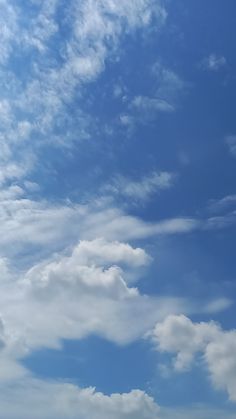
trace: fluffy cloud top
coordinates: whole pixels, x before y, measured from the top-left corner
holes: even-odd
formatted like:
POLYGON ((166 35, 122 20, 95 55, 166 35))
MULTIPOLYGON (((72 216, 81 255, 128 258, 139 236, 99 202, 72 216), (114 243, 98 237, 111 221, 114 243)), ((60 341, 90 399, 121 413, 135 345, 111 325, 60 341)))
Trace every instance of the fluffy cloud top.
POLYGON ((6 379, 14 374, 14 362, 16 366, 15 375, 27 373, 16 362, 26 356, 34 350, 42 348, 60 348, 61 339, 80 339, 90 334, 96 334, 119 344, 125 344, 143 336, 155 323, 157 319, 162 319, 170 313, 177 313, 185 309, 185 302, 179 299, 149 297, 140 294, 137 288, 128 285, 131 271, 146 265, 149 261, 148 255, 141 248, 133 248, 128 244, 116 242, 109 242, 102 239, 98 239, 91 241, 81 241, 68 255, 58 254, 45 261, 39 263, 19 275, 19 271, 13 270, 8 265, 6 259, 2 259, 0 264, 1 272, 0 294, 1 316, 0 356, 3 364, 9 367, 9 374, 4 370, 0 370, 0 379, 6 379))
POLYGON ((194 323, 186 317, 182 315, 180 316, 170 316, 166 318, 164 322, 156 325, 153 334, 153 339, 156 344, 156 348, 161 351, 177 354, 174 360, 174 368, 178 371, 189 369, 196 355, 201 354, 203 355, 202 359, 209 372, 212 382, 216 388, 226 390, 231 400, 236 401, 236 330, 224 331, 219 325, 214 322, 204 323, 194 323))
POLYGON ((71 384, 51 382, 45 382, 31 378, 28 378, 19 383, 1 388, 0 402, 1 406, 0 419, 7 419, 85 419, 89 418, 94 419, 138 419, 159 419, 159 408, 154 402, 152 398, 142 391, 134 390, 126 394, 114 394, 107 396, 101 393, 97 392, 93 388, 81 389, 71 384))
POLYGON ((72 384, 41 381, 34 378, 29 371, 22 366, 21 360, 35 350, 43 347, 59 349, 61 339, 79 339, 89 334, 98 334, 121 345, 142 336, 154 323, 157 318, 164 318, 169 310, 183 310, 181 303, 172 299, 155 299, 140 295, 137 289, 129 287, 125 280, 125 269, 135 269, 149 263, 149 258, 145 251, 120 242, 109 242, 104 239, 96 239, 92 241, 80 241, 69 255, 56 255, 49 260, 40 263, 18 277, 17 272, 11 271, 6 259, 0 259, 1 280, 0 287, 1 319, 0 324, 0 398, 1 409, 0 418, 6 419, 69 418, 94 418, 135 419, 156 419, 160 416, 158 407, 146 393, 135 389, 127 394, 113 394, 109 396, 96 392, 93 388, 81 389, 72 384))

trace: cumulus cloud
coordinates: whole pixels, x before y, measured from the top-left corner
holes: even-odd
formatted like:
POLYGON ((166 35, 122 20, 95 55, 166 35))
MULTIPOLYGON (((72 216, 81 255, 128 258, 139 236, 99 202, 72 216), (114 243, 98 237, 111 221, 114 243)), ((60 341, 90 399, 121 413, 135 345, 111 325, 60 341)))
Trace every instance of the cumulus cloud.
POLYGON ((165 319, 163 323, 158 323, 153 332, 153 339, 156 345, 157 350, 177 354, 173 361, 174 369, 178 371, 182 371, 190 368, 196 356, 202 354, 202 362, 206 367, 209 373, 212 382, 216 389, 227 390, 229 397, 232 401, 236 401, 236 359, 235 355, 236 347, 236 330, 225 331, 213 321, 209 322, 194 323, 188 318, 182 315, 180 316, 170 316, 165 319))
POLYGON ((127 244, 116 242, 108 242, 103 239, 98 239, 93 241, 81 241, 73 250, 71 256, 66 256, 54 261, 39 264, 28 271, 25 277, 25 281, 33 292, 40 292, 46 296, 51 293, 53 296, 59 291, 64 288, 65 294, 70 286, 77 294, 87 294, 94 293, 98 295, 107 296, 116 300, 139 295, 135 288, 128 288, 125 281, 122 277, 123 273, 121 268, 117 266, 117 263, 124 264, 131 266, 141 266, 147 263, 148 257, 146 253, 141 249, 134 249, 127 244))
POLYGON ((95 239, 90 241, 86 240, 79 242, 72 250, 52 256, 46 260, 34 264, 28 269, 20 269, 5 258, 0 259, 0 303, 1 307, 0 330, 0 382, 10 382, 15 379, 27 377, 30 373, 21 364, 22 358, 26 357, 35 350, 42 348, 60 349, 62 339, 81 339, 91 334, 95 334, 121 345, 129 343, 143 337, 147 330, 153 327, 156 321, 164 319, 169 313, 178 313, 189 309, 184 300, 165 297, 151 297, 141 294, 137 288, 129 284, 130 274, 148 263, 150 259, 144 250, 116 241, 110 242, 104 239, 95 239))
POLYGON ((195 405, 190 408, 173 408, 159 407, 154 401, 152 397, 148 396, 145 392, 138 390, 133 390, 129 393, 105 395, 97 391, 93 388, 88 388, 82 389, 70 383, 52 382, 47 382, 28 377, 21 381, 17 381, 15 385, 8 385, 0 386, 1 419, 41 419, 42 417, 46 419, 87 419, 88 417, 92 419, 186 419, 234 419, 235 414, 228 410, 218 409, 203 405, 195 405))
POLYGON ((145 393, 139 390, 134 390, 129 393, 119 394, 112 394, 108 396, 98 392, 93 388, 82 389, 74 385, 68 383, 46 382, 38 380, 31 377, 12 385, 4 386, 0 386, 1 391, 0 400, 1 406, 0 419, 7 419, 87 419, 88 417, 92 419, 137 419, 159 419, 159 408, 152 398, 145 393))
POLYGON ((77 260, 80 264, 85 265, 105 265, 111 263, 125 263, 126 265, 130 265, 134 267, 139 267, 148 263, 150 259, 143 249, 139 248, 134 249, 128 244, 116 242, 108 242, 103 239, 96 239, 92 241, 81 241, 77 247, 74 252, 77 260))
POLYGON ((24 272, 13 269, 6 259, 0 259, 0 303, 1 307, 0 330, 0 400, 1 408, 0 417, 5 419, 34 418, 103 418, 132 419, 138 417, 145 419, 157 419, 159 410, 153 399, 142 391, 134 390, 127 394, 113 394, 107 397, 91 388, 81 389, 71 384, 41 381, 34 378, 29 371, 20 362, 35 350, 43 348, 61 349, 61 339, 80 339, 90 334, 95 334, 119 344, 125 344, 142 337, 154 324, 157 319, 164 319, 167 314, 182 311, 185 304, 182 300, 167 298, 154 298, 139 294, 138 288, 130 287, 125 280, 125 270, 140 267, 149 263, 149 256, 140 248, 133 248, 125 243, 109 242, 104 239, 97 239, 92 241, 80 241, 70 254, 58 254, 24 272))
POLYGON ((21 359, 37 348, 60 348, 61 339, 80 339, 90 334, 96 334, 119 344, 125 344, 142 337, 156 322, 171 313, 187 312, 189 308, 182 299, 164 297, 151 297, 140 294, 139 290, 133 286, 134 280, 139 278, 140 272, 151 260, 143 249, 133 247, 127 243, 128 239, 145 237, 155 234, 168 234, 185 233, 196 227, 192 219, 172 219, 150 224, 108 205, 106 201, 98 201, 92 204, 82 205, 76 204, 54 205, 44 201, 35 201, 24 198, 24 189, 15 184, 8 188, 3 188, 0 195, 1 201, 1 249, 0 272, 1 277, 0 290, 1 320, 2 321, 0 362, 2 366, 0 376, 0 380, 10 380, 14 378, 27 376, 28 372, 20 363, 21 359))

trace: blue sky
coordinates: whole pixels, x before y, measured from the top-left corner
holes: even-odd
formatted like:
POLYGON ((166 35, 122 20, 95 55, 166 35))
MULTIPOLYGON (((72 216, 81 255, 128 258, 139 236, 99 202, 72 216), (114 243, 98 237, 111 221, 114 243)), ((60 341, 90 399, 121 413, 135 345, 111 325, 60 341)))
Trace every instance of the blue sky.
POLYGON ((236 1, 208 0, 204 2, 187 0, 0 0, 0 351, 0 419, 219 419, 235 419, 236 388, 235 265, 236 199, 235 181, 236 169, 236 134, 235 111, 236 90, 234 41, 236 1))

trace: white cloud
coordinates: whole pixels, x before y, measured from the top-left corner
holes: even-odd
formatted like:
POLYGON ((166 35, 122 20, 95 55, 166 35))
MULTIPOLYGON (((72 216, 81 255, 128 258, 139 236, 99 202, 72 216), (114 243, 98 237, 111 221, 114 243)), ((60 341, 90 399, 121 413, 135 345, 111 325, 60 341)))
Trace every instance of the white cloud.
POLYGON ((34 349, 42 347, 60 347, 60 339, 79 339, 91 334, 97 334, 120 344, 130 342, 143 336, 146 331, 152 327, 157 319, 162 319, 168 314, 185 309, 185 302, 179 299, 148 297, 140 294, 137 288, 129 287, 126 278, 126 266, 128 271, 148 262, 148 256, 140 249, 134 249, 125 244, 116 242, 110 243, 103 241, 96 240, 91 242, 80 242, 69 256, 58 255, 36 265, 23 273, 17 278, 17 271, 11 269, 3 258, 0 265, 2 281, 0 285, 1 290, 0 297, 1 313, 3 329, 2 336, 4 343, 4 357, 9 360, 9 356, 18 359, 34 349), (95 259, 90 259, 93 254, 95 259))
POLYGON ((117 194, 131 199, 137 201, 145 201, 149 199, 153 194, 161 190, 169 189, 173 184, 175 176, 171 173, 167 172, 159 172, 155 171, 148 175, 145 176, 139 180, 132 180, 129 178, 122 176, 118 176, 114 178, 114 180, 103 188, 104 192, 109 192, 115 195, 117 194))
POLYGON ((175 72, 168 68, 158 61, 156 61, 149 69, 149 73, 152 78, 152 87, 151 92, 147 95, 137 94, 131 98, 126 93, 125 100, 129 106, 125 113, 120 116, 121 124, 125 125, 129 128, 132 128, 139 123, 144 123, 149 122, 155 119, 158 113, 170 113, 175 111, 179 100, 179 94, 187 88, 187 83, 182 80, 175 72))
POLYGON ((202 359, 209 372, 213 385, 218 389, 226 390, 231 400, 236 402, 236 330, 223 331, 218 324, 213 322, 205 323, 193 323, 186 316, 170 316, 166 318, 164 322, 156 325, 153 334, 153 339, 157 346, 157 350, 177 354, 173 361, 175 370, 180 371, 190 368, 195 358, 198 354, 202 354, 202 359))
POLYGON ((0 0, 0 36, 1 40, 0 49, 0 63, 5 64, 9 57, 12 51, 15 40, 15 34, 18 30, 17 21, 17 15, 16 11, 12 5, 8 2, 4 0, 0 0))
POLYGON ((103 239, 96 239, 92 241, 81 241, 75 251, 76 261, 83 265, 105 265, 111 263, 125 263, 126 265, 130 265, 134 267, 139 267, 148 264, 151 258, 147 255, 143 249, 139 248, 134 249, 128 244, 116 242, 108 242, 103 239))
POLYGON ((23 189, 16 185, 9 188, 2 189, 0 218, 1 252, 6 258, 1 259, 0 267, 1 271, 0 296, 1 314, 3 329, 2 337, 3 347, 0 357, 4 366, 1 370, 0 380, 27 374, 18 361, 32 351, 42 347, 59 348, 61 339, 80 339, 92 333, 121 344, 125 344, 143 336, 156 322, 169 314, 190 310, 182 299, 149 297, 140 294, 138 290, 129 284, 140 276, 140 270, 149 263, 150 258, 143 249, 133 247, 123 241, 132 238, 140 238, 155 234, 172 234, 190 231, 196 227, 194 221, 187 219, 175 219, 149 224, 101 201, 86 205, 72 204, 57 206, 48 203, 25 199, 23 189), (52 254, 61 250, 63 254, 52 254))
POLYGON ((220 229, 229 227, 234 224, 235 224, 236 220, 236 210, 235 210, 225 214, 208 218, 206 221, 205 225, 203 228, 211 230, 211 229, 215 230, 216 229, 220 229))
POLYGON ((233 301, 227 298, 222 297, 209 302, 206 304, 205 311, 209 313, 215 313, 226 310, 232 306, 233 302, 233 301))
POLYGON ((218 327, 213 323, 209 325, 204 323, 202 323, 195 325, 185 316, 169 316, 162 324, 157 324, 153 335, 154 341, 156 341, 158 345, 158 349, 162 351, 177 352, 177 356, 174 362, 174 369, 181 371, 190 367, 196 353, 202 351, 207 344, 213 338, 211 336, 219 333, 218 327))
POLYGON ((29 378, 22 381, 18 381, 15 385, 0 386, 0 400, 1 406, 0 419, 85 419, 89 418, 94 419, 138 419, 159 419, 159 409, 152 398, 145 393, 139 390, 134 390, 129 393, 119 394, 112 394, 108 396, 98 392, 93 388, 82 389, 72 384, 40 381, 32 378, 29 378))
POLYGON ((108 242, 103 239, 98 239, 91 241, 81 241, 74 249, 70 257, 66 256, 54 261, 43 263, 33 267, 26 275, 25 280, 34 293, 34 287, 43 294, 47 293, 52 287, 55 292, 65 287, 65 293, 67 287, 71 286, 75 292, 89 294, 94 292, 105 297, 113 298, 117 300, 134 296, 138 296, 138 291, 133 288, 128 288, 124 279, 122 270, 117 264, 139 267, 146 264, 149 259, 147 254, 141 249, 134 249, 127 244, 116 242, 108 242))
POLYGON ((206 347, 205 351, 204 358, 206 362, 210 373, 211 379, 214 385, 218 389, 225 390, 228 392, 229 396, 232 401, 236 401, 236 359, 235 355, 236 351, 236 330, 226 332, 222 332, 218 339, 213 339, 206 347))
POLYGON ((153 118, 157 112, 173 112, 176 108, 177 98, 179 94, 186 86, 186 85, 176 73, 169 69, 164 67, 158 60, 152 65, 151 69, 151 73, 153 80, 153 86, 154 94, 152 97, 139 95, 135 97, 132 101, 130 106, 141 114, 143 119, 153 118))
POLYGON ((236 156, 236 135, 231 135, 225 138, 227 139, 225 140, 227 145, 228 145, 230 152, 235 158, 236 156))
MULTIPOLYGON (((101 199, 85 204, 71 203, 70 201, 59 204, 25 198, 25 191, 22 184, 0 189, 1 206, 0 211, 0 232, 1 238, 0 247, 1 255, 10 258, 21 257, 21 262, 32 263, 32 257, 38 261, 56 251, 60 251, 77 243, 79 239, 86 240, 93 240, 102 237, 107 240, 124 242, 156 236, 183 234, 205 229, 209 230, 224 228, 235 222, 235 212, 228 214, 201 220, 189 217, 179 217, 168 219, 162 219, 148 223, 137 217, 129 215, 126 211, 116 207, 109 199, 101 199)), ((159 175, 152 179, 143 179, 143 182, 124 185, 125 193, 140 196, 151 192, 152 187, 164 188, 168 186, 169 176, 159 175)), ((8 172, 12 175, 16 173, 14 168, 8 172)))
POLYGON ((100 418, 129 419, 134 418, 153 419, 158 417, 158 407, 150 397, 142 391, 134 390, 127 394, 114 394, 106 396, 90 388, 82 389, 70 384, 36 380, 27 369, 22 366, 21 360, 37 349, 46 348, 61 349, 61 339, 80 339, 90 334, 95 334, 119 344, 126 344, 144 336, 147 330, 153 327, 156 321, 164 319, 169 313, 184 311, 185 304, 182 300, 167 298, 153 298, 140 294, 136 288, 129 287, 125 279, 127 268, 132 269, 146 264, 150 259, 142 249, 132 247, 126 243, 110 242, 101 239, 92 241, 81 241, 69 255, 56 255, 24 272, 13 269, 6 259, 0 259, 0 304, 1 308, 0 329, 0 401, 1 407, 0 418, 6 419, 35 418, 100 418))
POLYGON ((152 117, 154 111, 155 112, 170 112, 174 111, 174 108, 172 104, 171 104, 165 99, 158 98, 154 97, 140 96, 136 96, 131 103, 131 107, 134 108, 143 114, 144 117, 152 117))
MULTIPOLYGON (((1 149, 9 159, 3 163, 5 168, 9 164, 16 164, 21 166, 21 162, 30 152, 35 156, 35 149, 52 143, 69 148, 75 140, 89 138, 95 124, 94 120, 82 111, 82 99, 79 108, 77 99, 83 97, 82 87, 97 78, 105 68, 107 60, 114 55, 119 56, 119 45, 124 36, 131 34, 139 28, 145 28, 154 22, 158 28, 165 22, 166 14, 163 2, 148 0, 135 0, 131 2, 110 0, 69 1, 64 11, 62 20, 58 11, 61 6, 59 0, 36 2, 31 2, 30 9, 31 17, 26 21, 25 16, 24 4, 2 1, 0 2, 1 14, 1 37, 0 62, 6 63, 10 56, 16 60, 16 67, 20 55, 25 64, 26 69, 22 77, 11 66, 3 71, 3 81, 1 86, 0 109, 1 132, 0 137, 1 149), (67 106, 76 100, 76 115, 71 116, 67 106), (65 36, 60 36, 58 29, 58 22, 63 28, 65 36), (24 145, 21 149, 17 146, 17 161, 15 161, 15 146, 20 143, 24 145), (75 131, 74 122, 76 117, 77 122, 75 131)), ((25 172, 30 171, 32 167, 28 166, 25 172)))
POLYGON ((0 201, 13 200, 20 198, 25 193, 24 191, 20 186, 16 185, 11 185, 10 187, 6 188, 0 189, 0 201))
POLYGON ((24 182, 24 186, 26 190, 27 191, 32 193, 39 192, 40 190, 40 186, 36 182, 28 181, 30 180, 25 180, 24 182))
POLYGON ((148 396, 145 392, 138 390, 133 390, 129 393, 105 395, 101 392, 97 392, 94 388, 88 388, 82 389, 70 383, 54 382, 48 382, 36 379, 31 376, 22 380, 18 380, 14 385, 8 385, 0 386, 0 400, 1 406, 0 419, 87 419, 88 417, 92 419, 185 419, 234 419, 236 415, 228 410, 219 409, 204 405, 194 405, 188 408, 183 408, 179 406, 174 408, 160 408, 154 401, 152 397, 148 396))
POLYGON ((8 128, 10 127, 11 117, 12 117, 11 112, 11 108, 9 103, 10 102, 5 99, 2 99, 0 103, 0 118, 1 126, 6 126, 4 127, 8 128))
POLYGON ((41 257, 55 251, 61 250, 78 241, 78 239, 91 240, 101 237, 110 240, 128 241, 134 239, 138 239, 156 235, 165 235, 191 232, 198 227, 198 221, 190 218, 181 218, 162 220, 158 222, 148 223, 136 217, 128 215, 123 211, 102 200, 85 205, 67 203, 69 204, 54 205, 44 201, 35 201, 22 197, 13 199, 12 193, 20 192, 18 188, 10 188, 10 190, 4 189, 2 202, 0 210, 0 232, 1 238, 0 249, 2 254, 8 257, 12 257, 20 253, 26 254, 29 259, 28 249, 33 256, 34 249, 38 250, 35 256, 41 257))
POLYGON ((3 163, 0 168, 0 185, 3 185, 5 182, 17 180, 23 178, 27 172, 30 166, 29 164, 19 164, 13 161, 3 163))
POLYGON ((180 92, 184 90, 187 86, 187 83, 182 80, 177 73, 166 67, 157 60, 151 67, 151 73, 153 77, 156 90, 155 96, 158 98, 169 101, 174 108, 175 106, 176 100, 180 92))
POLYGON ((217 212, 219 212, 227 209, 232 206, 235 206, 236 202, 236 195, 234 194, 230 195, 228 195, 220 199, 211 200, 208 207, 210 211, 217 212))
POLYGON ((212 71, 217 71, 226 65, 227 62, 225 57, 220 55, 215 55, 217 54, 212 53, 207 58, 203 60, 203 66, 209 70, 212 71))

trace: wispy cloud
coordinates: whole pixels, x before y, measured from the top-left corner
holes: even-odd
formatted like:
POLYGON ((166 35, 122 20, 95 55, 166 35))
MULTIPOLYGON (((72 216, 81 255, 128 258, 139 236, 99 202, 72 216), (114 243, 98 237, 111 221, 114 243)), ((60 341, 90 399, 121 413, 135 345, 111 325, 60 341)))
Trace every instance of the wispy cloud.
POLYGON ((209 203, 208 207, 210 211, 215 212, 219 212, 223 211, 228 210, 236 205, 236 195, 234 194, 230 195, 228 195, 220 199, 211 200, 209 203))
POLYGON ((225 140, 227 145, 229 148, 230 153, 235 157, 236 157, 236 135, 229 135, 231 136, 227 136, 225 140))
POLYGON ((150 117, 150 119, 153 115, 153 112, 170 112, 174 111, 174 107, 164 99, 153 97, 140 96, 136 96, 131 103, 131 107, 135 108, 137 110, 142 113, 144 117, 150 117))
MULTIPOLYGON (((166 0, 67 0, 35 0, 18 2, 14 0, 0 0, 0 250, 0 419, 60 419, 75 418, 154 419, 168 417, 168 412, 160 410, 154 400, 143 391, 133 390, 125 394, 106 395, 91 388, 82 388, 69 383, 36 379, 24 365, 23 359, 42 348, 60 350, 64 339, 82 339, 92 334, 119 345, 127 345, 151 333, 158 350, 175 353, 174 366, 177 371, 190 368, 196 356, 200 353, 215 386, 226 389, 232 400, 236 400, 235 385, 235 331, 225 331, 215 323, 193 323, 185 316, 195 312, 207 314, 217 313, 230 307, 232 301, 224 297, 199 304, 195 301, 169 296, 143 294, 138 282, 152 260, 147 250, 147 238, 163 238, 186 234, 195 234, 226 227, 236 222, 236 211, 200 218, 180 212, 175 216, 148 221, 130 213, 129 203, 146 203, 157 194, 169 190, 175 182, 176 175, 170 171, 151 171, 143 175, 129 167, 131 176, 124 176, 119 166, 111 170, 119 175, 102 180, 105 185, 96 196, 86 191, 87 201, 68 199, 75 193, 64 194, 57 191, 44 190, 50 182, 39 175, 40 170, 50 166, 48 178, 54 173, 58 149, 62 161, 66 160, 64 153, 80 152, 84 143, 88 143, 87 156, 93 146, 111 149, 101 137, 105 132, 112 137, 117 128, 131 132, 142 124, 153 123, 159 115, 170 118, 179 105, 181 97, 188 85, 171 66, 152 56, 145 68, 146 75, 150 80, 149 88, 143 88, 141 83, 126 84, 125 73, 101 82, 100 91, 109 83, 109 107, 111 122, 103 121, 103 109, 97 105, 100 99, 94 82, 102 79, 102 75, 122 59, 124 47, 130 39, 148 36, 163 27, 167 20, 166 0)), ((211 71, 218 71, 228 64, 225 57, 212 54, 205 60, 205 68, 211 71)), ((227 208, 235 202, 235 196, 231 195, 211 204, 215 211, 227 208)), ((236 155, 236 143, 234 135, 227 137, 226 142, 232 155, 236 155)), ((71 183, 79 181, 80 169, 76 173, 71 183)), ((73 167, 65 183, 72 178, 73 167)), ((186 156, 182 156, 182 163, 187 164, 186 156)))
POLYGON ((175 175, 171 173, 167 172, 159 172, 155 171, 137 180, 133 180, 129 178, 122 176, 117 176, 112 180, 110 184, 106 184, 103 188, 103 193, 107 192, 113 195, 118 195, 132 200, 135 202, 144 202, 151 198, 151 196, 160 191, 168 189, 172 187, 175 179, 175 175))
POLYGON ((64 10, 65 16, 60 13, 60 2, 56 0, 48 2, 31 2, 28 12, 32 15, 27 22, 25 18, 24 4, 15 6, 15 3, 1 1, 1 44, 0 59, 4 65, 10 60, 15 64, 7 67, 7 71, 2 66, 2 85, 0 101, 0 107, 1 131, 0 135, 1 147, 8 156, 8 160, 17 164, 29 150, 34 154, 34 150, 40 147, 54 143, 58 145, 70 146, 74 139, 82 139, 87 138, 91 135, 92 120, 87 112, 83 112, 82 89, 90 82, 96 79, 105 68, 107 60, 112 56, 119 56, 119 45, 123 37, 129 35, 139 28, 146 27, 155 20, 160 27, 166 20, 166 11, 161 1, 153 2, 149 0, 136 0, 128 4, 124 1, 118 2, 104 0, 100 2, 88 1, 69 2, 64 10), (76 110, 72 116, 68 107, 76 102, 76 110), (25 71, 19 74, 15 68, 21 68, 24 61, 25 71), (17 146, 17 157, 14 155, 17 146), (23 149, 19 151, 19 143, 23 149), (17 54, 20 47, 21 55, 17 54))
POLYGON ((181 79, 181 78, 176 72, 162 64, 160 61, 157 61, 151 66, 150 73, 153 78, 154 84, 156 91, 156 96, 164 100, 165 99, 171 103, 174 108, 179 99, 179 95, 189 86, 188 83, 181 79))
MULTIPOLYGON (((65 201, 58 203, 53 203, 35 196, 39 189, 38 185, 23 179, 21 182, 17 182, 9 186, 3 184, 0 190, 1 207, 0 212, 0 233, 1 237, 0 248, 2 255, 12 257, 22 253, 27 258, 36 256, 41 257, 55 251, 59 251, 75 243, 80 239, 91 240, 101 237, 111 240, 127 241, 161 235, 181 234, 193 231, 201 228, 202 221, 195 218, 186 216, 160 219, 155 222, 146 222, 136 216, 130 215, 128 211, 117 206, 114 200, 107 197, 96 199, 93 195, 85 205, 78 202, 65 201), (27 249, 31 251, 29 256, 27 249)), ((155 192, 170 188, 174 179, 173 175, 166 172, 155 172, 137 182, 118 177, 107 188, 110 194, 121 194, 131 200, 146 200, 155 192)))
POLYGON ((174 71, 166 67, 157 60, 148 70, 149 76, 153 80, 152 89, 149 95, 145 95, 138 93, 131 98, 127 93, 124 99, 128 106, 125 113, 121 117, 121 122, 129 126, 132 124, 146 123, 152 121, 160 113, 171 113, 175 111, 180 102, 180 97, 189 85, 181 79, 174 71))
POLYGON ((206 58, 202 61, 202 67, 210 71, 218 71, 222 68, 226 66, 227 62, 225 57, 221 55, 219 55, 212 53, 206 58))

